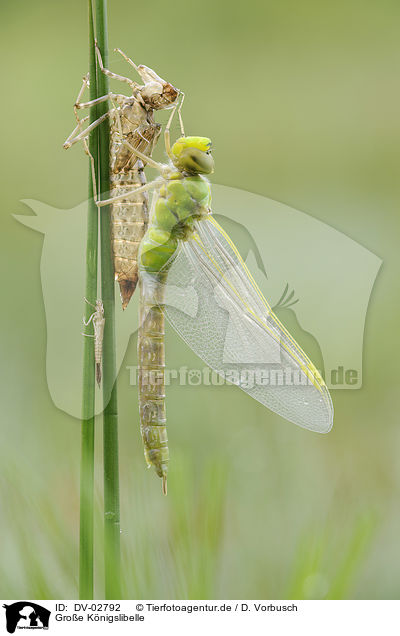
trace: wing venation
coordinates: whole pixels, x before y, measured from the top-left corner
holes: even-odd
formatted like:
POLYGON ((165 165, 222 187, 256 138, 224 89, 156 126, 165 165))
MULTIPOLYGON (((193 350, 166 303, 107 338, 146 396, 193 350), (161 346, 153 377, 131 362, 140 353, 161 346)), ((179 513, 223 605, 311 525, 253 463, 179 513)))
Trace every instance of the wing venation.
POLYGON ((174 328, 199 357, 218 373, 273 411, 300 426, 318 432, 328 432, 332 426, 333 410, 331 399, 323 379, 305 353, 277 318, 258 287, 234 244, 215 220, 211 218, 197 222, 193 238, 182 243, 169 270, 166 296, 165 314, 174 328), (182 308, 182 289, 194 290, 197 296, 197 311, 186 313, 182 308))

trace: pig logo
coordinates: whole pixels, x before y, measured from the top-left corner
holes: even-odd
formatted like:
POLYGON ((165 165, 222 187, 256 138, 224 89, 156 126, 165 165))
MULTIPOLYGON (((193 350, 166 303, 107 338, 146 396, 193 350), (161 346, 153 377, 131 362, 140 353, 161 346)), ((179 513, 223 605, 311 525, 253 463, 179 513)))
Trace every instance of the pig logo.
POLYGON ((8 633, 13 634, 17 628, 20 629, 48 629, 50 616, 51 612, 47 609, 37 604, 30 601, 20 601, 9 605, 5 604, 3 606, 6 611, 6 626, 8 633))
MULTIPOLYGON (((318 368, 325 371, 325 381, 329 387, 355 389, 362 386, 362 351, 365 320, 373 286, 382 262, 376 255, 335 229, 300 211, 262 196, 224 186, 213 185, 213 208, 217 219, 231 237, 264 295, 293 336, 312 358, 318 368), (287 297, 281 299, 284 289, 287 297)), ((19 222, 44 234, 40 271, 47 326, 46 372, 49 391, 55 406, 79 419, 81 411, 83 338, 81 334, 83 305, 85 292, 86 202, 68 210, 56 209, 39 201, 24 200, 37 216, 15 216, 19 222)), ((116 358, 118 371, 123 361, 130 338, 138 329, 138 293, 135 293, 124 313, 116 301, 116 358)), ((181 287, 178 283, 167 297, 172 299, 174 311, 184 313, 195 321, 199 308, 199 295, 193 287, 181 287)), ((234 323, 227 321, 226 337, 231 341, 235 338, 234 323)), ((97 391, 96 415, 103 410, 101 392, 97 391)), ((251 360, 243 362, 258 363, 256 347, 251 360)), ((223 351, 224 362, 230 364, 229 351, 223 351)))

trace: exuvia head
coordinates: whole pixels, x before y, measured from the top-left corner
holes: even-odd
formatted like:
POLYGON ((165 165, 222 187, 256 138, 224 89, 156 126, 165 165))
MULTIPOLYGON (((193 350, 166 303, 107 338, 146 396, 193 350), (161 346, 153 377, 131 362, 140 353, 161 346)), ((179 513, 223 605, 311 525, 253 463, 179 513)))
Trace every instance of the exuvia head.
POLYGON ((192 136, 188 137, 181 137, 174 143, 171 149, 172 160, 174 164, 179 170, 193 174, 211 174, 214 170, 214 161, 211 155, 211 139, 203 137, 192 136))
POLYGON ((95 304, 95 308, 97 312, 104 316, 104 308, 103 303, 101 299, 97 299, 95 304))
POLYGON ((165 108, 173 104, 176 100, 179 94, 179 90, 174 87, 173 85, 159 77, 152 69, 144 65, 140 65, 136 67, 145 85, 140 90, 140 94, 146 105, 156 110, 165 108))

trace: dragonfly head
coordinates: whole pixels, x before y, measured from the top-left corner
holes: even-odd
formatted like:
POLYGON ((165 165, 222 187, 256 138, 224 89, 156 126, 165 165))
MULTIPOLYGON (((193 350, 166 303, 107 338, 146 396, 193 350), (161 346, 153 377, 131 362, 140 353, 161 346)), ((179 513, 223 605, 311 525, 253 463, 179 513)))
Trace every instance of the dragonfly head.
POLYGON ((190 137, 182 137, 177 140, 171 148, 172 160, 175 166, 180 170, 194 174, 211 174, 214 170, 214 161, 211 155, 211 142, 210 138, 192 136, 190 137))

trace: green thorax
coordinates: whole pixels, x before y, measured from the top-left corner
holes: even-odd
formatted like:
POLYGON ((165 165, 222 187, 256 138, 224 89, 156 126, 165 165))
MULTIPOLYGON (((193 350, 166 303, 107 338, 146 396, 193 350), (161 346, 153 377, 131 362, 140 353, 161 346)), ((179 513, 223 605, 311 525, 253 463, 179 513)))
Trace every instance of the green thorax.
POLYGON ((179 240, 188 240, 192 235, 194 223, 207 215, 211 214, 211 194, 210 185, 207 179, 201 175, 185 176, 181 171, 172 172, 161 186, 148 229, 141 243, 139 257, 139 267, 143 270, 151 272, 159 272, 167 263, 176 250, 179 240))

